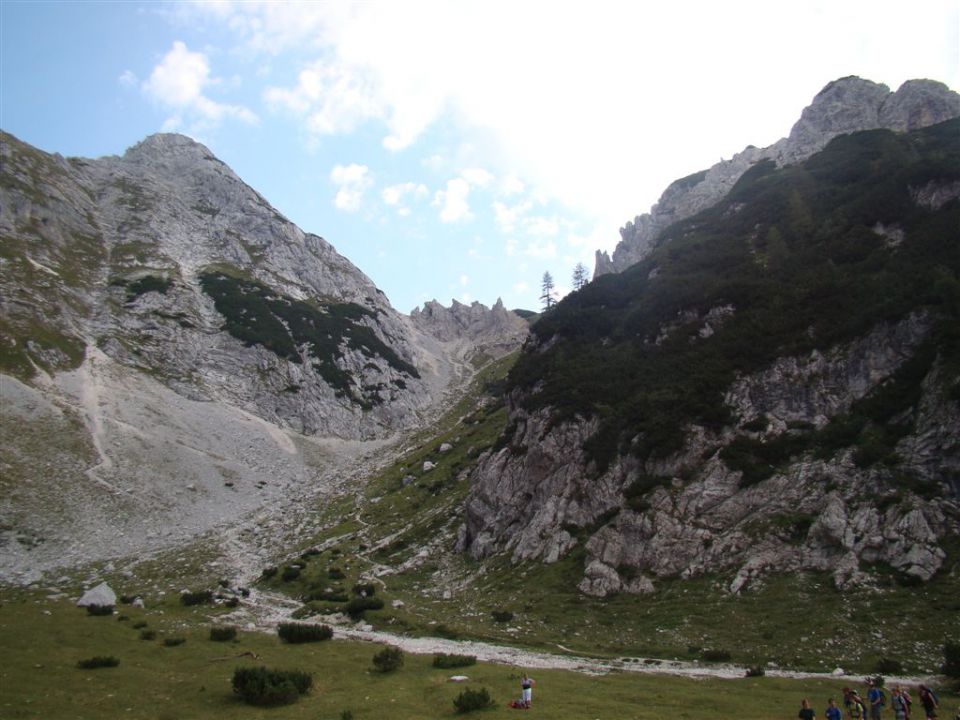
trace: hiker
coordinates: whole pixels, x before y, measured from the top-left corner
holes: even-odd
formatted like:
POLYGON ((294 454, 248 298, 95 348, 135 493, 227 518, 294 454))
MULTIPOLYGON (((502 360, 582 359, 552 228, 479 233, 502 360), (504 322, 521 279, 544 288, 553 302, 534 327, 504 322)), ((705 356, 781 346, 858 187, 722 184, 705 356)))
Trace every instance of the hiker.
POLYGON ((815 720, 816 717, 815 712, 810 706, 808 699, 803 699, 801 703, 801 708, 798 714, 799 720, 815 720))
POLYGON ((870 720, 882 720, 882 709, 885 704, 885 696, 875 679, 868 679, 868 689, 867 700, 870 712, 870 720))
POLYGON ((521 679, 522 700, 526 708, 532 707, 532 688, 535 683, 536 682, 525 673, 523 673, 521 679))
POLYGON ((911 717, 912 711, 912 699, 908 689, 899 684, 895 686, 899 692, 902 703, 905 707, 905 712, 907 720, 911 717))
POLYGON ((937 716, 937 710, 939 706, 938 699, 936 695, 931 688, 922 683, 919 688, 919 698, 925 712, 926 720, 936 720, 937 716))
POLYGON ((842 720, 842 713, 833 698, 828 699, 828 706, 825 712, 825 720, 842 720))
POLYGON ((896 685, 892 691, 891 702, 891 707, 895 714, 895 720, 908 720, 909 716, 909 705, 900 687, 896 685))
POLYGON ((850 720, 865 720, 866 716, 866 705, 856 690, 852 690, 847 687, 843 688, 844 698, 844 704, 847 709, 848 715, 850 720))

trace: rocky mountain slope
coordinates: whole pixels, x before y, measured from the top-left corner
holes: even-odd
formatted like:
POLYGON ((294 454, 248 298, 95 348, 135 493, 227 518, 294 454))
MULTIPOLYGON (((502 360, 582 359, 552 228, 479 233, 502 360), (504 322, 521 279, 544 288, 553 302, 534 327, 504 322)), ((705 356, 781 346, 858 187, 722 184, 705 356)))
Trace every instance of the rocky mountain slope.
MULTIPOLYGON (((840 588, 871 582, 872 570, 886 567, 906 584, 957 571, 960 528, 960 215, 960 120, 902 133, 882 129, 845 134, 820 147, 784 143, 776 162, 758 150, 725 195, 710 198, 682 222, 663 222, 632 268, 602 276, 540 319, 509 378, 509 426, 495 447, 478 460, 457 545, 479 559, 506 552, 513 560, 555 561, 579 550, 585 557, 580 590, 593 595, 652 592, 659 579, 719 574, 733 593, 770 572, 827 571, 840 588)), ((810 126, 852 129, 844 109, 832 125, 829 98, 871 85, 846 79, 828 87, 790 135, 797 142, 810 126)), ((875 85, 875 105, 914 128, 936 117, 904 107, 875 85)), ((931 88, 927 83, 901 88, 901 94, 931 88)))
POLYGON ((322 238, 298 229, 199 143, 179 135, 154 135, 119 156, 92 160, 48 155, 5 133, 0 138, 0 304, 0 381, 4 407, 0 525, 4 574, 54 565, 68 552, 76 558, 104 557, 192 536, 281 497, 426 421, 472 374, 476 354, 491 358, 518 346, 527 332, 524 322, 498 308, 471 307, 472 327, 430 325, 397 313, 372 282, 322 238))
POLYGON ((748 147, 730 159, 722 161, 708 169, 676 181, 667 188, 649 213, 637 216, 620 230, 621 238, 611 257, 605 252, 596 252, 595 277, 611 272, 620 272, 649 255, 663 231, 673 223, 688 218, 720 201, 751 166, 764 159, 774 160, 779 168, 801 162, 820 150, 832 139, 841 134, 880 128, 903 132, 929 126, 960 116, 960 95, 938 82, 929 80, 906 81, 895 93, 886 86, 856 77, 847 77, 829 83, 804 110, 788 136, 765 148, 748 147))

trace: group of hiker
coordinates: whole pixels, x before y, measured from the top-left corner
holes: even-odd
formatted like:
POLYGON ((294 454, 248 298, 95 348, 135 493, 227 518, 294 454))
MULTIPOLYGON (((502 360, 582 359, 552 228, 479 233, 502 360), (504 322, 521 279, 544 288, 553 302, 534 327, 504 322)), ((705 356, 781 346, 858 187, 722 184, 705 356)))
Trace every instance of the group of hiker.
MULTIPOLYGON (((842 700, 844 711, 839 707, 835 699, 830 698, 824 714, 824 720, 884 720, 884 711, 888 706, 893 714, 893 720, 909 720, 923 717, 927 720, 938 720, 939 700, 935 692, 928 686, 924 684, 919 685, 917 699, 924 715, 913 712, 913 700, 908 690, 900 685, 893 686, 889 699, 880 681, 868 678, 866 698, 862 697, 857 690, 844 687, 842 700)), ((817 716, 807 699, 803 699, 798 716, 799 720, 816 720, 817 716)))

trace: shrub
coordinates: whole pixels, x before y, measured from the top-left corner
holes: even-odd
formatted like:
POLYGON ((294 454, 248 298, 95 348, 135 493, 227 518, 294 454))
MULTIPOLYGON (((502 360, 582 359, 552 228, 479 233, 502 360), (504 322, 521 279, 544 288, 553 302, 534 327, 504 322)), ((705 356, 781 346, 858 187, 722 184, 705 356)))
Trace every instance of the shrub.
POLYGON ((235 608, 239 606, 240 602, 239 598, 235 597, 231 597, 224 602, 224 606, 228 608, 235 608))
POLYGON ((137 595, 120 595, 119 598, 120 603, 130 605, 136 599, 137 595))
POLYGON ((201 591, 188 591, 181 594, 180 599, 181 604, 185 606, 192 606, 210 603, 213 598, 213 593, 209 590, 203 590, 201 591))
POLYGON ((756 665, 748 668, 745 675, 747 677, 762 677, 765 675, 765 671, 762 666, 756 665))
POLYGON ((514 615, 512 612, 505 610, 493 610, 491 614, 495 622, 502 623, 509 622, 513 619, 514 615))
POLYGON ((448 639, 455 639, 459 636, 457 631, 443 624, 438 624, 434 631, 436 636, 448 639))
POLYGON ((273 706, 289 704, 296 701, 301 694, 307 693, 312 685, 312 675, 301 671, 284 671, 268 670, 265 666, 255 668, 236 668, 232 681, 233 692, 248 704, 259 706, 273 706))
POLYGON ((148 622, 141 620, 133 623, 131 627, 134 629, 141 629, 147 627, 148 622))
POLYGON ((278 627, 278 637, 285 642, 293 644, 322 641, 331 639, 333 636, 333 630, 330 626, 301 623, 281 623, 278 627))
POLYGON ((309 602, 318 600, 332 602, 340 602, 344 603, 348 602, 350 598, 347 593, 341 590, 324 590, 313 590, 303 596, 302 598, 304 602, 309 602))
POLYGON ((881 657, 877 662, 874 669, 876 673, 889 674, 898 674, 903 672, 902 662, 885 657, 881 657))
POLYGON ((173 647, 181 645, 185 643, 186 639, 182 637, 170 637, 164 639, 163 644, 166 647, 173 647))
POLYGON ((340 715, 340 720, 353 720, 353 716, 352 711, 348 710, 343 710, 340 715))
POLYGON ((139 636, 141 640, 150 641, 155 640, 157 636, 157 631, 150 629, 141 630, 140 636, 139 636))
POLYGON ((275 566, 265 568, 262 572, 261 579, 268 580, 276 575, 279 569, 275 566))
POLYGON ((391 647, 386 647, 382 650, 374 655, 372 662, 375 670, 384 673, 393 671, 401 667, 404 662, 404 657, 403 653, 399 648, 391 647))
POLYGON ((731 658, 730 652, 722 649, 707 649, 702 652, 703 659, 710 662, 728 662, 731 658))
POLYGON ((944 663, 941 668, 943 674, 951 678, 960 679, 960 643, 956 642, 946 642, 943 647, 944 659, 944 663))
POLYGON ((298 566, 286 566, 283 570, 281 576, 281 580, 285 582, 290 582, 299 578, 301 573, 301 568, 298 566))
POLYGON ((118 666, 120 661, 116 658, 112 656, 95 656, 90 658, 78 661, 77 667, 81 669, 93 669, 107 667, 114 667, 118 666))
POLYGON ((440 668, 454 668, 470 666, 476 664, 476 657, 468 655, 448 654, 439 653, 434 655, 433 662, 433 667, 440 668))
POLYGON ((335 580, 341 580, 345 578, 345 574, 342 569, 335 567, 331 567, 328 572, 328 578, 335 580))
POLYGON ((86 606, 88 615, 95 616, 109 616, 113 614, 114 610, 114 605, 99 605, 93 604, 86 606))
POLYGON ((358 596, 373 597, 375 593, 375 586, 372 584, 362 584, 358 583, 353 586, 352 590, 353 594, 358 596))
POLYGON ((236 639, 237 635, 237 628, 233 626, 219 626, 210 628, 209 640, 213 641, 222 642, 232 641, 236 639))
POLYGON ((384 604, 383 600, 378 598, 355 597, 348 602, 344 608, 344 612, 355 620, 360 618, 368 610, 378 610, 383 608, 384 604))
POLYGON ((485 687, 478 690, 474 690, 467 688, 460 693, 453 701, 457 713, 465 713, 490 707, 493 703, 489 693, 485 687))

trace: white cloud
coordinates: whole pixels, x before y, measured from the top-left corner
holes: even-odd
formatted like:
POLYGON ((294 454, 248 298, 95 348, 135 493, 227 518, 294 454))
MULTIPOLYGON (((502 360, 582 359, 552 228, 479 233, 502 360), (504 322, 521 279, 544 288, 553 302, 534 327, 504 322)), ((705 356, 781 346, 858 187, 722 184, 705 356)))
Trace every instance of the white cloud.
POLYGON ((470 185, 483 188, 488 186, 494 180, 494 176, 489 172, 481 168, 469 168, 462 171, 461 175, 470 185))
POLYGON ((551 259, 557 257, 557 248, 555 243, 551 240, 536 239, 529 243, 524 250, 524 254, 530 257, 541 259, 551 259))
POLYGON ((356 212, 360 207, 364 193, 373 183, 368 166, 353 163, 349 165, 336 165, 330 173, 330 180, 338 188, 334 200, 334 206, 346 212, 356 212))
POLYGON ((540 236, 554 236, 559 233, 560 227, 558 220, 555 218, 549 218, 537 216, 525 219, 524 228, 529 235, 540 236))
POLYGON ((125 88, 132 88, 137 86, 139 81, 135 73, 128 69, 127 68, 118 78, 118 83, 125 88))
POLYGON ((525 189, 525 184, 516 175, 510 174, 502 178, 500 185, 500 191, 504 196, 508 196, 522 193, 525 189))
POLYGON ((440 213, 440 219, 445 223, 450 223, 469 220, 473 217, 468 202, 470 187, 469 183, 461 177, 448 180, 445 190, 440 190, 435 193, 433 205, 441 208, 440 213))
POLYGON ((513 285, 513 290, 517 293, 524 293, 528 291, 529 287, 528 283, 524 282, 518 282, 513 285))
POLYGON ((376 90, 363 74, 354 72, 344 66, 322 61, 317 61, 301 71, 296 85, 291 88, 270 86, 264 91, 263 99, 271 110, 285 110, 304 117, 307 130, 315 135, 328 135, 353 131, 357 125, 367 119, 381 116, 383 111, 376 90))
POLYGON ((511 206, 499 201, 495 201, 492 206, 495 214, 495 220, 499 230, 505 234, 513 233, 520 218, 532 208, 532 201, 527 201, 511 206))
POLYGON ((425 198, 430 194, 427 188, 423 183, 408 182, 389 186, 381 190, 381 197, 386 205, 396 208, 397 213, 402 216, 407 216, 411 214, 411 209, 408 203, 409 200, 418 201, 425 198))
POLYGON ((459 280, 460 284, 462 287, 466 287, 469 283, 469 277, 465 274, 461 274, 459 280))
POLYGON ((210 76, 210 70, 207 58, 203 53, 190 51, 182 41, 175 41, 171 49, 153 69, 148 80, 143 83, 142 90, 146 95, 159 104, 173 110, 175 114, 164 123, 165 128, 178 127, 182 124, 184 115, 191 116, 208 125, 217 125, 224 117, 231 117, 250 124, 258 123, 257 115, 246 107, 215 102, 204 94, 204 87, 216 83, 210 76))

